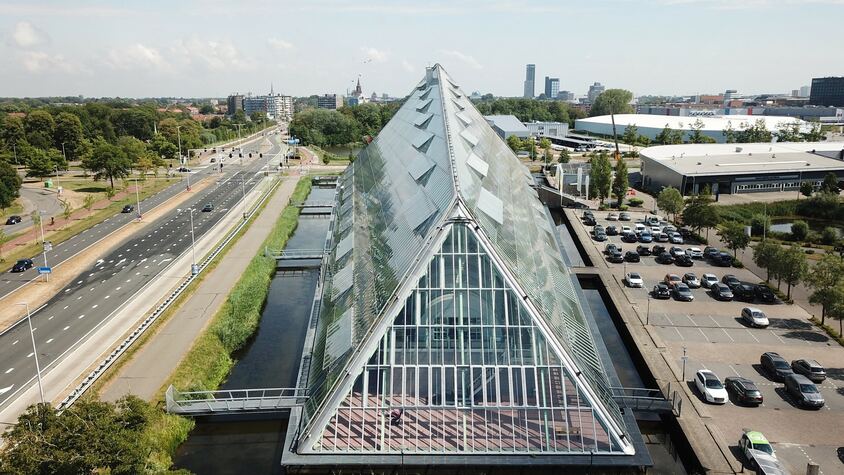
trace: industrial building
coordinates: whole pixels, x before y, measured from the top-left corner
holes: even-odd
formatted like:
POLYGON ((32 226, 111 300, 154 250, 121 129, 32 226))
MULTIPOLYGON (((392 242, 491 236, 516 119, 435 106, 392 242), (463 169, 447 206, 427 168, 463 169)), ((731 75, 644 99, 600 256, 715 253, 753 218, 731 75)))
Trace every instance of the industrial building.
POLYGON ((813 105, 840 107, 844 107, 844 77, 825 77, 823 78, 813 78, 811 83, 810 98, 809 103, 813 105))
POLYGON ((530 132, 526 126, 514 115, 489 115, 483 117, 485 119, 500 138, 504 140, 514 135, 521 139, 525 139, 530 136, 530 132))
POLYGON ((631 411, 621 411, 610 388, 619 382, 582 293, 555 236, 553 222, 531 185, 534 179, 440 65, 431 67, 392 119, 340 177, 330 237, 297 386, 309 388, 305 406, 292 408, 281 463, 300 471, 399 473, 401 465, 422 468, 425 473, 459 473, 462 468, 486 468, 483 473, 559 473, 588 466, 597 473, 635 472, 652 464, 631 411))
POLYGON ((562 139, 566 137, 568 133, 568 124, 559 122, 546 122, 537 121, 525 123, 524 124, 528 131, 530 136, 538 137, 539 138, 544 137, 562 139))
POLYGON ((844 180, 844 142, 796 142, 792 143, 718 144, 695 144, 659 146, 640 149, 642 181, 643 188, 655 193, 668 186, 676 188, 684 195, 698 193, 708 187, 714 195, 725 194, 784 191, 794 191, 796 195, 802 182, 809 182, 818 188, 828 172, 835 173, 840 181, 844 180))
MULTIPOLYGON (((621 136, 625 131, 628 125, 636 125, 638 134, 653 140, 667 127, 674 130, 685 130, 684 140, 688 140, 692 125, 699 120, 703 125, 701 130, 702 134, 713 139, 718 143, 726 143, 725 129, 731 128, 736 131, 752 126, 759 120, 763 120, 767 129, 773 133, 786 126, 798 123, 802 132, 808 132, 812 129, 809 123, 792 117, 743 115, 711 116, 707 115, 695 116, 672 116, 641 114, 618 114, 614 116, 617 135, 621 136)), ((606 115, 575 120, 575 131, 607 137, 613 136, 612 116, 606 115)))
POLYGON ((323 109, 335 110, 343 106, 343 100, 342 96, 335 94, 326 94, 317 97, 317 107, 323 109))

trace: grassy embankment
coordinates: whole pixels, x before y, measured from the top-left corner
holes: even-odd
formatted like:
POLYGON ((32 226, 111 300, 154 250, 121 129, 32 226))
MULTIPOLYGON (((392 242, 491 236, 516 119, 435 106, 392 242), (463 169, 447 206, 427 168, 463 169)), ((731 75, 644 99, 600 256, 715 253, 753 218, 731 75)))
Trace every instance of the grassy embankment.
MULTIPOLYGON (((208 328, 196 341, 188 353, 159 392, 156 400, 159 406, 163 406, 163 393, 170 384, 181 390, 212 390, 218 388, 235 364, 232 353, 239 349, 257 329, 270 284, 276 270, 276 261, 263 255, 264 246, 281 249, 295 230, 298 223, 299 209, 288 205, 275 224, 273 229, 232 290, 223 306, 213 317, 208 328)), ((192 419, 167 414, 158 410, 146 429, 145 438, 152 448, 149 463, 153 471, 167 470, 171 466, 172 456, 178 447, 187 437, 194 424, 192 419)), ((311 184, 309 179, 305 178, 299 181, 291 198, 292 201, 304 201, 310 192, 311 184)))

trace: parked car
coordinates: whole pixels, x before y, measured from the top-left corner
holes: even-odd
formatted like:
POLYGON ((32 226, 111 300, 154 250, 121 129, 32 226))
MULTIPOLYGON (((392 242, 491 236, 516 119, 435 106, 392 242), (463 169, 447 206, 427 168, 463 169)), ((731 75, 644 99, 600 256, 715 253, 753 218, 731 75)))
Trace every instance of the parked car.
POLYGON ((208 203, 203 207, 201 211, 204 212, 209 212, 213 211, 214 207, 213 204, 208 203))
POLYGON ((663 282, 670 287, 672 287, 677 284, 682 282, 682 280, 678 275, 671 273, 669 273, 664 276, 663 282))
POLYGON ((733 256, 729 253, 725 252, 720 252, 711 259, 712 264, 716 266, 723 267, 732 267, 733 256))
POLYGON ((617 244, 613 243, 608 243, 605 245, 604 252, 605 254, 609 254, 613 251, 619 251, 621 250, 619 246, 617 244))
POLYGON ((129 213, 133 211, 134 209, 135 208, 131 205, 127 204, 122 208, 121 213, 129 213))
POLYGON ((603 231, 600 231, 596 233, 593 233, 593 239, 596 241, 600 242, 607 241, 608 237, 607 236, 603 231))
POLYGON ((618 219, 618 215, 615 213, 611 213, 613 212, 609 213, 608 214, 606 218, 609 221, 617 221, 618 219))
POLYGON ((722 276, 721 282, 725 284, 732 289, 736 286, 740 284, 741 284, 741 282, 735 275, 731 274, 726 274, 722 276))
POLYGON ((769 321, 766 315, 762 311, 757 308, 753 307, 744 307, 741 311, 741 317, 743 321, 749 325, 754 327, 765 328, 769 325, 769 321))
POLYGON ((638 272, 630 272, 625 275, 625 280, 628 286, 634 288, 640 288, 644 286, 643 280, 641 276, 638 272))
POLYGON ((631 219, 631 215, 627 212, 621 212, 618 219, 621 221, 630 221, 631 219))
POLYGON ((11 272, 16 273, 23 272, 33 267, 35 265, 31 259, 20 259, 12 266, 11 272))
POLYGON ((701 282, 697 277, 695 273, 690 272, 683 274, 682 281, 690 288, 701 288, 701 282))
POLYGON ((791 362, 791 367, 794 373, 803 375, 815 383, 822 383, 826 378, 826 373, 824 368, 816 360, 808 359, 799 359, 791 362))
POLYGON ((793 374, 793 370, 786 360, 776 352, 766 352, 761 355, 760 360, 761 365, 773 380, 778 381, 783 381, 785 377, 793 374))
POLYGON ((719 378, 711 371, 703 369, 697 371, 695 377, 695 385, 705 401, 706 402, 717 404, 726 404, 728 397, 727 392, 719 378))
POLYGON ((634 231, 638 234, 644 232, 646 228, 644 224, 640 223, 635 223, 634 227, 634 231))
POLYGON ((594 226, 596 223, 594 216, 590 215, 586 215, 584 216, 583 216, 582 220, 584 224, 590 226, 594 226))
POLYGON ((720 251, 716 248, 711 246, 706 246, 708 247, 705 247, 703 252, 706 259, 711 259, 715 257, 720 251))
POLYGON ((185 173, 189 173, 191 171, 189 168, 185 167, 180 167, 176 170, 179 172, 185 173))
POLYGON ((745 430, 738 444, 740 449, 747 460, 751 463, 751 468, 759 464, 755 461, 760 453, 775 458, 775 452, 773 448, 761 432, 745 430))
POLYGON ((655 240, 658 242, 665 243, 669 242, 669 236, 665 233, 660 232, 657 234, 655 234, 656 238, 655 240))
POLYGON ((675 261, 674 260, 670 253, 666 252, 663 252, 656 257, 656 262, 663 264, 671 264, 675 261))
POLYGON ((719 281, 716 275, 709 273, 704 273, 701 278, 701 282, 702 286, 706 288, 710 288, 713 284, 717 284, 719 281))
POLYGON ((593 234, 598 232, 603 233, 605 233, 605 230, 603 226, 599 224, 597 224, 593 226, 592 232, 593 234))
POLYGON ((652 292, 652 296, 657 299, 670 299, 670 289, 666 284, 662 283, 658 283, 658 284, 654 286, 652 292))
POLYGON ((686 254, 684 250, 680 247, 672 246, 669 251, 672 255, 672 256, 676 258, 686 254))
POLYGON ((648 256, 652 255, 651 251, 648 247, 643 245, 639 245, 636 249, 638 254, 641 256, 648 256))
POLYGON ((629 232, 633 232, 630 226, 624 225, 622 225, 620 229, 620 233, 623 234, 629 232))
POLYGON ((674 262, 677 266, 684 267, 692 267, 694 264, 693 260, 688 256, 684 254, 679 256, 675 258, 675 262, 674 262))
POLYGON ((640 258, 639 254, 635 251, 626 251, 624 255, 624 260, 627 262, 637 263, 640 262, 640 258))
POLYGON ((776 303, 776 297, 772 290, 767 286, 763 284, 759 284, 754 287, 754 292, 755 296, 760 302, 767 303, 771 304, 776 303))
POLYGON ((634 232, 628 232, 623 234, 622 235, 621 239, 623 242, 630 243, 634 243, 638 242, 638 238, 634 232))
POLYGON ((653 242, 653 237, 651 233, 647 232, 644 232, 639 235, 639 242, 645 243, 649 243, 653 242))
POLYGON ((666 252, 666 248, 664 246, 660 245, 654 245, 652 248, 652 253, 654 256, 658 256, 664 252, 666 252))
POLYGON ((804 375, 800 374, 791 374, 784 378, 785 389, 788 394, 795 399, 798 406, 809 408, 820 408, 824 406, 825 400, 818 390, 816 385, 804 375))
POLYGON ((614 250, 616 251, 611 251, 608 255, 607 260, 612 263, 623 263, 624 261, 624 257, 622 253, 618 250, 614 250))
POLYGON ((650 231, 656 241, 658 241, 659 234, 662 232, 662 228, 659 226, 650 226, 650 231))
POLYGON ((13 225, 21 222, 22 221, 22 217, 18 215, 13 215, 8 217, 6 221, 6 225, 13 225))
POLYGON ((749 283, 741 282, 741 283, 732 288, 735 300, 751 303, 755 300, 754 285, 749 283))
POLYGON ((606 227, 605 233, 609 236, 614 236, 620 234, 618 233, 618 229, 615 225, 610 225, 606 227))
POLYGON ((733 294, 729 287, 725 284, 721 283, 716 283, 711 285, 710 290, 714 298, 718 300, 725 301, 731 301, 733 298, 733 294))
POLYGON ((746 405, 755 405, 757 406, 763 403, 763 396, 753 381, 747 378, 733 376, 735 377, 726 377, 724 383, 727 391, 733 393, 739 403, 746 405))
POLYGON ((682 283, 678 283, 673 286, 673 292, 675 300, 689 302, 693 301, 694 297, 690 289, 686 284, 682 283))
POLYGON ((683 244, 684 242, 683 238, 680 233, 679 233, 675 231, 670 234, 669 233, 670 242, 673 244, 683 244))
POLYGON ((687 248, 686 252, 691 258, 696 259, 703 259, 703 252, 700 248, 696 247, 690 247, 688 248, 687 248))
POLYGON ((676 232, 676 228, 674 226, 670 225, 665 225, 662 230, 670 236, 671 233, 676 232))

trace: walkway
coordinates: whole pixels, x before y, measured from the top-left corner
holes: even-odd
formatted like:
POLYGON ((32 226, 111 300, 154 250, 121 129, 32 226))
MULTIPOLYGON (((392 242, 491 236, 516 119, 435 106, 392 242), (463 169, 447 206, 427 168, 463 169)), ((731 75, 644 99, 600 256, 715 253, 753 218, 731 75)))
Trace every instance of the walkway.
POLYGON ((298 177, 284 177, 280 186, 263 210, 235 245, 226 254, 216 268, 209 273, 197 288, 169 319, 131 358, 119 371, 115 377, 100 393, 101 400, 114 401, 129 393, 150 401, 163 386, 173 370, 189 351, 193 343, 219 309, 255 254, 260 252, 262 244, 273 228, 281 210, 286 206, 294 190, 298 177))

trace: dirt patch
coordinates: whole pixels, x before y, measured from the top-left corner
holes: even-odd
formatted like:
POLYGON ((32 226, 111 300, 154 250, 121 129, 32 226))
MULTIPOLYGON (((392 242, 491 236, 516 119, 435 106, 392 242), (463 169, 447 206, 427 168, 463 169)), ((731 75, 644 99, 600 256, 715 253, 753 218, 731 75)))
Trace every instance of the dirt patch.
POLYGON ((1 299, 0 300, 0 331, 4 331, 22 317, 20 309, 13 303, 27 301, 32 309, 38 308, 55 295, 80 273, 89 267, 100 258, 110 252, 114 247, 127 239, 137 232, 142 232, 161 216, 174 209, 197 192, 212 184, 214 180, 204 179, 199 183, 194 185, 190 193, 182 192, 153 210, 144 213, 144 220, 140 223, 136 221, 124 226, 105 238, 56 267, 56 272, 51 274, 49 282, 38 281, 31 283, 1 299))

